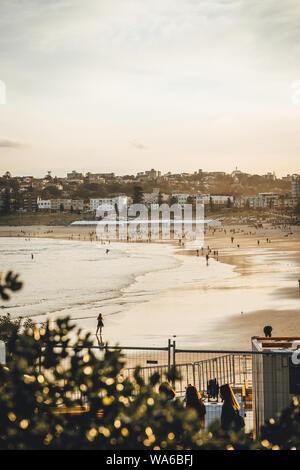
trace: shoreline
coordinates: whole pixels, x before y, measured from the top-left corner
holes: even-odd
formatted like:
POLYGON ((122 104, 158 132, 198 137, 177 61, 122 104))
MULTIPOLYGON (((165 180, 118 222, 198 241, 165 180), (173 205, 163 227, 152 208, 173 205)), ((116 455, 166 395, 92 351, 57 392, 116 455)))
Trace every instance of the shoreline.
MULTIPOLYGON (((130 327, 131 323, 136 330, 136 339, 146 331, 152 341, 156 343, 164 344, 166 336, 160 336, 154 327, 158 322, 172 334, 176 334, 178 344, 188 344, 206 349, 250 349, 251 336, 260 335, 265 324, 271 324, 277 335, 289 335, 295 333, 295 329, 300 328, 299 315, 295 304, 300 298, 300 292, 295 283, 300 273, 300 230, 293 230, 293 235, 286 236, 286 231, 265 228, 248 237, 245 227, 226 227, 227 233, 218 231, 206 234, 205 245, 219 251, 219 261, 214 260, 210 262, 212 266, 206 271, 204 256, 197 257, 195 249, 181 249, 177 241, 163 242, 172 249, 168 252, 179 261, 183 254, 187 262, 183 262, 184 268, 159 269, 140 274, 126 287, 121 289, 117 299, 121 306, 125 301, 127 310, 121 309, 119 319, 130 327), (148 298, 145 294, 135 305, 134 298, 136 287, 142 289, 145 285, 155 286, 158 278, 162 281, 157 295, 148 298), (185 324, 181 327, 182 316, 186 310, 186 320, 192 318, 190 326, 185 324), (195 273, 205 276, 199 281, 195 282, 195 273), (169 281, 174 276, 175 287, 169 288, 169 281), (232 277, 229 272, 222 278, 227 266, 231 267, 232 277), (216 306, 218 297, 222 300, 218 313, 216 306), (261 306, 252 298, 256 296, 261 297, 261 306), (238 307, 246 302, 246 306, 242 314, 238 307), (231 230, 235 230, 234 236, 235 241, 231 244, 231 230), (269 237, 272 233, 271 243, 267 244, 264 237, 269 237), (214 306, 216 316, 211 318, 214 306), (175 273, 181 273, 177 280, 175 273), (126 303, 126 296, 131 299, 126 303), (256 245, 259 237, 260 245, 256 245), (198 265, 202 271, 198 272, 198 265)), ((20 235, 20 227, 0 227, 0 237, 7 236, 26 238, 30 233, 32 238, 48 238, 59 240, 89 241, 89 227, 60 227, 50 232, 42 226, 38 230, 26 231, 20 235)), ((109 337, 114 336, 114 326, 119 324, 113 314, 110 318, 112 322, 111 328, 106 328, 109 337)), ((91 322, 87 322, 87 329, 92 330, 91 322)), ((136 246, 146 242, 133 242, 136 246)), ((150 244, 163 244, 157 241, 150 244)))

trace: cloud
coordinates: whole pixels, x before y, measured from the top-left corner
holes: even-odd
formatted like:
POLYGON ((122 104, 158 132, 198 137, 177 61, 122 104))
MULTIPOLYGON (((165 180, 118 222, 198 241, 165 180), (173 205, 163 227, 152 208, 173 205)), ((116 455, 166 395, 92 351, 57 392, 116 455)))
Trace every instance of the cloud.
POLYGON ((1 138, 0 136, 0 148, 21 148, 26 147, 29 145, 27 144, 13 140, 12 140, 5 138, 1 138))
POLYGON ((146 150, 147 148, 148 147, 143 144, 143 143, 135 141, 131 141, 130 144, 134 147, 140 150, 146 150))

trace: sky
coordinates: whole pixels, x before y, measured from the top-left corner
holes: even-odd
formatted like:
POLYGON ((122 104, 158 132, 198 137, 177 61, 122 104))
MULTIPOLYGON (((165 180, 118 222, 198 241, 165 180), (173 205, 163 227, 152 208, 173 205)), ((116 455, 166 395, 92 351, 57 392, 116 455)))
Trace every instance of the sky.
POLYGON ((48 170, 61 177, 71 170, 131 174, 151 168, 163 171, 231 171, 237 167, 245 172, 261 174, 274 170, 279 177, 288 173, 300 173, 300 0, 50 0, 0 0, 0 80, 6 86, 6 104, 0 104, 0 175, 9 170, 14 175, 44 176, 48 170))

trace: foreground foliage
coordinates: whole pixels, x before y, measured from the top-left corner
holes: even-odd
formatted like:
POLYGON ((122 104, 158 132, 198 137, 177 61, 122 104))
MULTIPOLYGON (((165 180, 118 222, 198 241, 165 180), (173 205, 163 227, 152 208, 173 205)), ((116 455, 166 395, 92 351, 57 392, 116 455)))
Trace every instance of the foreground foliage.
POLYGON ((154 373, 148 385, 143 381, 137 368, 131 381, 123 375, 124 359, 120 350, 112 352, 107 349, 103 352, 92 348, 92 342, 89 334, 84 335, 66 318, 57 321, 53 326, 49 321, 42 329, 28 327, 21 333, 13 329, 7 341, 7 365, 0 367, 0 449, 192 449, 217 448, 229 446, 236 448, 255 448, 254 443, 242 432, 239 437, 234 434, 227 436, 218 429, 213 433, 206 433, 200 428, 198 416, 192 411, 185 409, 180 399, 170 402, 165 394, 156 392, 160 376, 154 373), (72 409, 76 406, 85 406, 85 412, 80 414, 57 413, 57 410, 72 409))
MULTIPOLYGON (((6 342, 6 366, 0 366, 0 449, 117 449, 131 450, 135 449, 172 450, 193 449, 206 450, 287 449, 300 448, 300 408, 297 400, 276 420, 272 420, 262 429, 263 437, 261 442, 255 441, 243 431, 225 433, 216 422, 207 433, 201 428, 199 418, 193 410, 185 408, 181 400, 170 401, 167 393, 159 392, 160 375, 154 374, 146 385, 137 367, 132 378, 127 378, 124 369, 125 362, 121 351, 100 350, 94 347, 90 334, 83 334, 68 318, 58 319, 54 325, 49 321, 40 329, 29 320, 21 325, 21 319, 13 320, 7 315, 0 317, 0 338, 6 342)), ((5 289, 18 290, 22 285, 11 273, 5 280, 5 289)), ((176 370, 165 379, 176 380, 176 370)))

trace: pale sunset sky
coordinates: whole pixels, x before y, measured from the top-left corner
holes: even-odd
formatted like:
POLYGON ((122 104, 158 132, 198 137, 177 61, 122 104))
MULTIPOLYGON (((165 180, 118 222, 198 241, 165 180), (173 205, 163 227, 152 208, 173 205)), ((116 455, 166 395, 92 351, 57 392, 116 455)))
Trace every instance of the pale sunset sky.
POLYGON ((130 174, 152 168, 165 171, 217 170, 231 172, 236 166, 246 172, 262 174, 273 170, 279 175, 300 172, 300 90, 290 86, 300 78, 300 0, 11 0, 0 0, 0 80, 6 83, 7 104, 0 104, 0 175, 9 169, 14 175, 42 176, 49 170, 61 177, 70 170, 106 172, 113 171, 118 174, 130 174))

